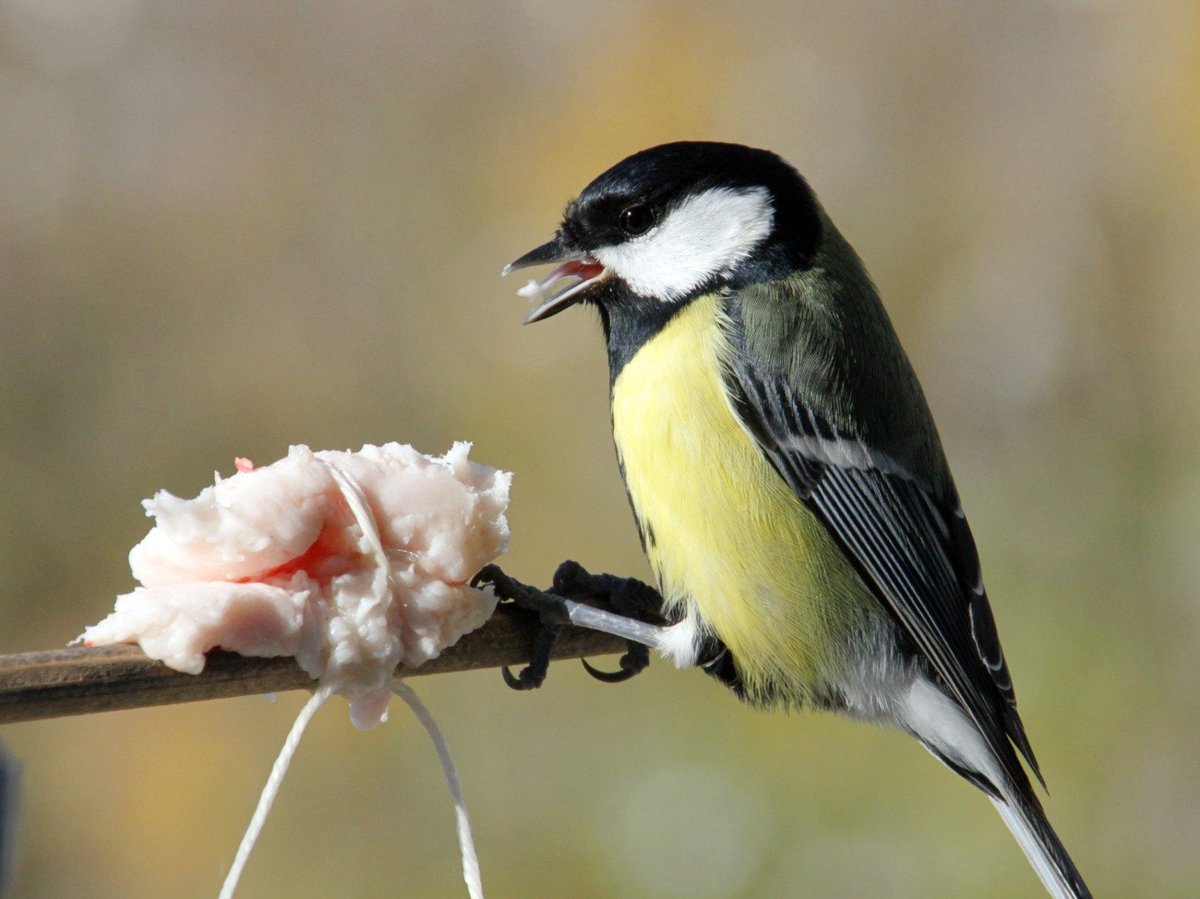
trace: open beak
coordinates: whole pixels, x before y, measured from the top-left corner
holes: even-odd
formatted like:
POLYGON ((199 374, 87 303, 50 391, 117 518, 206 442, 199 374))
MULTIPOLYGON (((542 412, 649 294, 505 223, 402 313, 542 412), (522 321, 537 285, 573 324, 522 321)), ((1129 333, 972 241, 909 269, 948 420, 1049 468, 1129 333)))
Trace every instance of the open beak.
POLYGON ((607 273, 606 269, 590 255, 566 247, 560 235, 556 235, 554 239, 527 253, 505 267, 501 275, 506 275, 514 270, 539 265, 556 264, 555 268, 541 281, 532 279, 518 291, 519 295, 535 301, 539 304, 526 316, 523 323, 528 324, 548 318, 581 301, 589 287, 603 279, 607 273))

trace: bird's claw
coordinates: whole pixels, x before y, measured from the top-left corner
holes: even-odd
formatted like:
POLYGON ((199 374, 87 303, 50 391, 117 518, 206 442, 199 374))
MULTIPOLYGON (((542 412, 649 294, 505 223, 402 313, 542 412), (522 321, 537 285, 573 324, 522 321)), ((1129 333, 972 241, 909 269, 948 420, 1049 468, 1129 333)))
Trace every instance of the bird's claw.
POLYGON ((630 679, 640 673, 648 667, 650 661, 648 648, 641 644, 630 642, 626 653, 622 655, 618 663, 620 669, 616 671, 605 671, 595 668, 585 659, 581 659, 581 663, 590 676, 599 681, 607 683, 619 683, 630 679))
POLYGON ((541 686, 544 681, 547 672, 543 670, 536 670, 534 665, 530 664, 523 668, 518 675, 514 675, 509 666, 503 666, 501 670, 505 684, 513 690, 522 691, 536 689, 541 686))

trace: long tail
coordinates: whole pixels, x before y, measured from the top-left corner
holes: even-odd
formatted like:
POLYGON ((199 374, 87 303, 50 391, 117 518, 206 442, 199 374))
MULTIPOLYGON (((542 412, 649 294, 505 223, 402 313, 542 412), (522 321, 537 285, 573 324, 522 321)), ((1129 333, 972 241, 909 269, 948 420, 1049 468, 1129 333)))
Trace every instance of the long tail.
POLYGON ((1036 799, 1014 795, 1001 799, 992 797, 993 803, 1048 892, 1056 899, 1091 899, 1092 894, 1036 799))
POLYGON ((999 812, 1048 892, 1056 899, 1091 899, 1091 893, 1062 843, 1051 826, 1018 760, 1010 753, 1009 765, 1003 764, 962 708, 936 685, 926 678, 917 678, 899 704, 901 726, 917 737, 934 756, 987 794, 999 812))

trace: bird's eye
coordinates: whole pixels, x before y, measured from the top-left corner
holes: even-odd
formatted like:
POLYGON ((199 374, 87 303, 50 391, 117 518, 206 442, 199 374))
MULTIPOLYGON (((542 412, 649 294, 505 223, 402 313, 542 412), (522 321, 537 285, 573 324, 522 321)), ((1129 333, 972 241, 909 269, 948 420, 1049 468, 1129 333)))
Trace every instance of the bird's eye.
POLYGON ((654 217, 650 207, 643 205, 636 205, 624 209, 620 215, 620 228, 631 237, 635 237, 647 232, 653 223, 654 217))

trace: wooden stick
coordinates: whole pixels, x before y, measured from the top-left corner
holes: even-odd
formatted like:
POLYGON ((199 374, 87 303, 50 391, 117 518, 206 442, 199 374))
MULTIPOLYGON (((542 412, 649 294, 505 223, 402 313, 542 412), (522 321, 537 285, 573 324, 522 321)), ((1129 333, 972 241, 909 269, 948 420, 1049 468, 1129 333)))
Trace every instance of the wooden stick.
MULTIPOLYGON (((0 656, 0 724, 289 690, 315 688, 315 682, 290 657, 252 658, 222 651, 208 652, 205 670, 197 676, 179 672, 147 657, 136 645, 87 648, 74 648, 0 656)), ((463 637, 460 642, 418 668, 398 670, 404 677, 516 665, 529 662, 536 627, 532 615, 503 604, 484 627, 463 637)), ((554 646, 553 658, 562 659, 623 652, 624 641, 611 635, 568 627, 554 646)))

